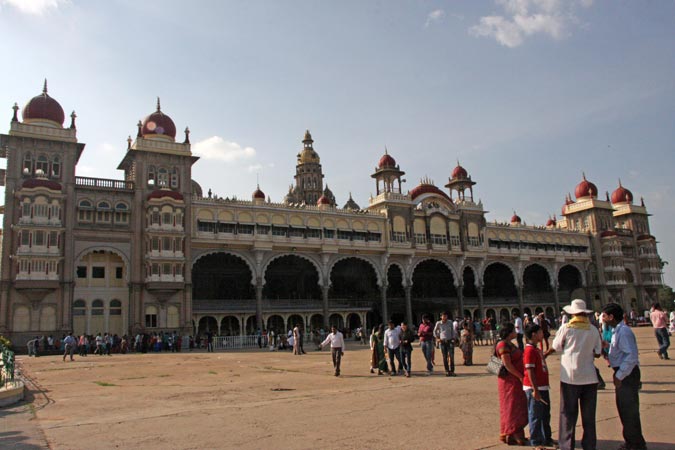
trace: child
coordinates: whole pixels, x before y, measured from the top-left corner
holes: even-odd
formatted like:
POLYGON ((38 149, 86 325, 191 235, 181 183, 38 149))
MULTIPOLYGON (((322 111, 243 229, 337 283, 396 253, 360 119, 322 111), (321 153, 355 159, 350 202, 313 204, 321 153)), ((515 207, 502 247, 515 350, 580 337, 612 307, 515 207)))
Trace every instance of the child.
POLYGON ((524 375, 523 386, 527 398, 530 435, 530 444, 539 449, 546 445, 554 445, 551 435, 550 418, 549 376, 543 352, 538 348, 538 344, 543 340, 543 331, 539 325, 531 323, 523 330, 527 341, 524 353, 523 360, 526 370, 524 375))

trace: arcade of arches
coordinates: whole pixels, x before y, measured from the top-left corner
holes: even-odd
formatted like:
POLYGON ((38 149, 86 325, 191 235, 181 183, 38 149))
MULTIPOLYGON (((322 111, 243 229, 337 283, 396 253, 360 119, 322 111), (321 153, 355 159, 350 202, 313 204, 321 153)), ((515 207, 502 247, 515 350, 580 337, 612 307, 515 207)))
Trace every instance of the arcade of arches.
POLYGON ((564 265, 557 273, 557 279, 552 284, 549 269, 534 262, 523 269, 521 283, 517 283, 513 269, 503 262, 492 262, 484 268, 482 275, 472 266, 463 267, 459 281, 450 266, 440 259, 424 259, 414 266, 408 283, 401 264, 392 263, 383 271, 386 275, 379 285, 375 266, 365 258, 349 257, 339 259, 330 266, 327 284, 322 281, 322 276, 311 258, 296 254, 279 255, 266 263, 258 276, 253 273, 254 265, 234 253, 220 252, 206 255, 198 259, 193 266, 193 325, 197 333, 208 330, 223 335, 251 334, 261 327, 283 333, 297 324, 307 329, 321 328, 332 324, 352 329, 364 325, 371 327, 382 322, 385 317, 401 322, 409 317, 416 323, 424 312, 437 316, 444 310, 475 317, 483 316, 510 317, 513 312, 533 312, 541 310, 553 317, 560 303, 568 302, 579 289, 583 289, 581 272, 573 265, 564 265))

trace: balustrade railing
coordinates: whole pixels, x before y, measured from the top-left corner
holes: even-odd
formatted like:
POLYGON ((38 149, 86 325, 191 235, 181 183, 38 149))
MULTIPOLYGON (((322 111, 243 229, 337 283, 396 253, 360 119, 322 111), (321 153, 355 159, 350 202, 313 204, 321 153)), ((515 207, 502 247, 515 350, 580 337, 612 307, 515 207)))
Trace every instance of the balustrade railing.
POLYGON ((134 191, 134 184, 132 181, 108 179, 76 176, 76 186, 113 190, 134 191))

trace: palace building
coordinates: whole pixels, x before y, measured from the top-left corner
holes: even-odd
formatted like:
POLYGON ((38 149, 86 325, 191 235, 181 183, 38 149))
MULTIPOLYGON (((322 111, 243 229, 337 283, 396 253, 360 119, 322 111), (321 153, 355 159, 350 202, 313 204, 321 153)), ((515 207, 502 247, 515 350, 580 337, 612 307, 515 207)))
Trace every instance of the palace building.
POLYGON ((657 298, 662 268, 644 202, 635 203, 632 192, 620 184, 612 193, 600 198, 597 187, 584 177, 563 204, 561 218, 552 217, 544 226, 525 225, 515 213, 509 223, 488 222, 483 204, 474 200, 475 181, 458 162, 443 189, 426 178, 410 190, 403 188, 403 169, 386 150, 371 173, 377 194, 361 207, 351 197, 341 208, 324 180, 323 168, 310 131, 305 133, 297 159, 295 179, 283 201, 275 204, 257 187, 249 200, 206 195, 190 175, 199 158, 192 154, 188 128, 179 140, 175 123, 159 106, 138 125, 135 139, 128 138, 126 153, 118 167, 125 175, 116 180, 75 176, 76 166, 86 145, 77 140, 76 115, 72 112, 68 127, 62 106, 48 94, 46 82, 42 93, 29 101, 20 113, 16 103, 8 134, 0 134, 0 156, 6 158, 4 220, 2 238, 0 309, 0 333, 21 344, 34 335, 109 332, 118 334, 174 330, 188 335, 209 330, 224 335, 249 334, 263 328, 283 331, 298 322, 311 329, 336 324, 341 327, 375 326, 385 318, 418 322, 425 311, 435 315, 446 309, 457 315, 510 317, 512 312, 558 314, 561 306, 576 297, 586 298, 595 309, 613 299, 628 308, 642 309, 657 298))

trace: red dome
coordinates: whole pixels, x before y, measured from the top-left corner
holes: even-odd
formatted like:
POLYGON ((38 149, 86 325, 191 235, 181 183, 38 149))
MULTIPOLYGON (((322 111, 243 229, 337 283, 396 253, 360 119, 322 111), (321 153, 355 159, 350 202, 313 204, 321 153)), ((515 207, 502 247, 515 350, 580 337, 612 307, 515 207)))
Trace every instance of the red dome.
POLYGON ((597 194, 598 190, 595 184, 586 180, 585 174, 582 181, 576 186, 575 191, 575 197, 578 199, 588 197, 597 198, 597 194))
POLYGON ((142 122, 142 128, 141 133, 143 137, 155 135, 163 136, 167 136, 175 140, 176 132, 176 128, 172 119, 161 111, 159 100, 158 98, 157 107, 157 111, 146 117, 142 122))
POLYGON ((451 176, 452 179, 463 179, 468 178, 468 174, 466 170, 460 165, 458 164, 453 170, 451 176))
POLYGON ((263 199, 263 201, 266 197, 265 193, 259 189, 259 187, 253 192, 252 197, 254 199, 263 199))
POLYGON ((546 225, 547 227, 552 226, 550 227, 555 227, 557 224, 556 220, 554 218, 550 218, 547 222, 546 225))
POLYGON ((322 205, 330 205, 331 202, 330 201, 326 196, 322 195, 318 200, 317 202, 317 206, 322 205))
POLYGON ((24 121, 39 120, 49 120, 63 126, 65 115, 62 107, 58 102, 47 94, 47 86, 46 79, 42 94, 32 98, 23 108, 22 115, 24 121))
POLYGON ((175 200, 183 201, 183 195, 178 192, 164 189, 156 190, 148 195, 147 200, 156 199, 160 199, 166 197, 171 198, 175 200))
POLYGON ((59 191, 63 190, 61 186, 58 182, 40 178, 31 178, 24 181, 22 188, 31 189, 31 188, 44 187, 51 190, 59 191))
POLYGON ((522 221, 520 217, 516 214, 514 212, 514 214, 511 218, 511 223, 521 223, 522 221))
POLYGON ((396 160, 387 153, 385 153, 380 159, 378 164, 378 168, 382 169, 383 168, 395 168, 396 166, 396 160))
POLYGON ((430 184, 421 184, 410 190, 409 194, 413 200, 418 197, 424 194, 430 193, 439 195, 443 197, 449 201, 452 202, 452 201, 447 194, 434 185, 430 184))
POLYGON ((625 188, 619 182, 619 187, 615 190, 613 192, 611 196, 611 204, 624 203, 632 203, 633 197, 632 192, 625 188))

